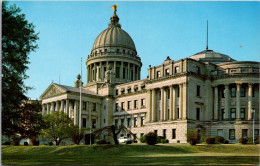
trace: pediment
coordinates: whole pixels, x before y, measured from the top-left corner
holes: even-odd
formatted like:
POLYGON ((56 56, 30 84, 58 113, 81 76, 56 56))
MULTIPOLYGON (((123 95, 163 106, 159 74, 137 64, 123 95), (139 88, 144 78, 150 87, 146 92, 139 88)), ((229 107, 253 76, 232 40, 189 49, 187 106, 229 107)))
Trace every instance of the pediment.
POLYGON ((44 92, 40 97, 41 99, 50 97, 59 95, 60 94, 64 93, 67 91, 54 84, 51 84, 44 92))

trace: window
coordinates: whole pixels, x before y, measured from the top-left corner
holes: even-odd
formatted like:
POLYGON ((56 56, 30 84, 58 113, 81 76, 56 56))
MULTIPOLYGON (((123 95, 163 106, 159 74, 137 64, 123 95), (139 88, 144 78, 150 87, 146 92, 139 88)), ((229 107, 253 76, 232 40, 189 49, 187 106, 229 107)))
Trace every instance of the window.
POLYGON ((116 52, 119 53, 119 49, 116 49, 116 52))
POLYGON ((198 65, 197 67, 197 73, 200 74, 201 74, 201 69, 198 65))
POLYGON ((144 107, 145 107, 145 99, 141 99, 141 106, 144 107))
POLYGON ((131 70, 131 79, 133 82, 133 70, 131 70))
POLYGON ((179 108, 177 108, 177 119, 179 119, 180 118, 179 113, 179 108))
POLYGON ((154 131, 154 132, 157 136, 157 132, 159 131, 155 130, 154 131))
POLYGON ((115 112, 118 112, 118 103, 115 103, 115 112))
POLYGON ((169 117, 170 113, 170 109, 168 107, 167 112, 167 120, 171 119, 169 117))
POLYGON ((104 67, 104 74, 106 71, 106 67, 104 67))
POLYGON ((179 73, 179 66, 176 66, 175 69, 175 73, 179 73))
POLYGON ((116 95, 118 95, 118 89, 116 89, 116 95))
POLYGON ((166 139, 166 129, 163 129, 163 138, 166 139))
POLYGON ((107 50, 107 49, 105 49, 104 51, 106 54, 107 50))
POLYGON ((121 110, 124 111, 124 102, 121 102, 121 110))
POLYGON ((86 110, 86 104, 88 103, 84 102, 83 103, 83 110, 86 110))
POLYGON ((137 100, 134 100, 134 109, 137 109, 137 100))
POLYGON ((144 133, 140 133, 140 137, 144 136, 144 133))
POLYGON ((255 88, 256 87, 252 86, 252 97, 255 97, 255 88))
POLYGON ((245 120, 245 108, 241 108, 240 111, 240 119, 245 120))
POLYGON ((121 119, 121 126, 124 126, 124 119, 121 119))
POLYGON ((197 85, 197 96, 200 96, 200 87, 201 86, 197 85))
POLYGON ((142 115, 141 120, 141 126, 145 125, 144 124, 144 117, 142 115))
POLYGON ((242 137, 244 138, 248 137, 248 129, 242 129, 242 137))
POLYGON ((104 123, 106 123, 106 119, 104 119, 104 123))
POLYGON ((172 129, 172 139, 176 139, 176 129, 172 129))
POLYGON ((223 87, 221 90, 221 97, 224 98, 225 98, 225 89, 223 87))
POLYGON ((255 129, 254 132, 254 138, 258 138, 259 136, 259 129, 255 129))
POLYGON ((96 103, 93 103, 93 110, 91 111, 96 111, 96 103))
POLYGON ((225 109, 221 108, 223 109, 221 109, 220 120, 224 120, 225 109))
POLYGON ((231 97, 236 97, 236 89, 237 88, 233 87, 231 89, 231 97))
POLYGON ((229 129, 229 139, 231 140, 235 140, 235 129, 229 129))
POLYGON ((123 79, 126 79, 126 68, 123 68, 123 79))
POLYGON ((230 114, 230 118, 231 120, 235 120, 236 118, 236 108, 231 108, 230 114))
POLYGON ((123 50, 123 54, 125 54, 125 50, 123 50))
POLYGON ((130 87, 127 89, 128 93, 131 93, 131 87, 130 87))
POLYGON ((219 136, 223 137, 223 129, 217 129, 217 136, 219 136))
POLYGON ((170 99, 170 89, 167 89, 167 99, 170 99))
POLYGON ((131 108, 131 101, 128 101, 127 109, 130 110, 131 108))
POLYGON ((87 123, 86 118, 83 118, 83 125, 82 123, 83 128, 86 128, 87 124, 86 125, 86 121, 87 123))
POLYGON ((160 71, 157 71, 157 78, 161 77, 160 76, 160 71))
POLYGON ((116 67, 116 72, 115 75, 116 73, 116 78, 120 78, 120 67, 116 67))
POLYGON ((178 99, 180 95, 180 89, 181 88, 177 87, 177 95, 178 99))
POLYGON ((169 69, 165 69, 165 74, 166 76, 170 75, 170 70, 169 69))
POLYGON ((159 91, 158 96, 159 100, 161 100, 161 91, 159 91))
POLYGON ((118 119, 115 119, 115 127, 118 127, 118 119))
POLYGON ((96 119, 92 119, 92 128, 96 128, 96 119))
POLYGON ((240 95, 241 97, 245 97, 245 88, 243 87, 241 87, 240 95))
POLYGON ((196 120, 200 120, 200 108, 197 108, 196 111, 196 120))
POLYGON ((134 127, 137 127, 137 117, 134 117, 134 127))
POLYGON ((127 118, 127 127, 130 127, 130 124, 131 118, 127 118))

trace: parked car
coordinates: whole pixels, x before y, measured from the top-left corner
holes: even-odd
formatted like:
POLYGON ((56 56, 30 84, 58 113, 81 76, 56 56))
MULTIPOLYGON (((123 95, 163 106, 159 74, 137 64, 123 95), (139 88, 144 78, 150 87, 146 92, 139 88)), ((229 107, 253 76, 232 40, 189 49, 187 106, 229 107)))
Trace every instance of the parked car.
POLYGON ((118 139, 119 143, 125 143, 127 141, 134 141, 130 138, 125 137, 121 137, 118 139))

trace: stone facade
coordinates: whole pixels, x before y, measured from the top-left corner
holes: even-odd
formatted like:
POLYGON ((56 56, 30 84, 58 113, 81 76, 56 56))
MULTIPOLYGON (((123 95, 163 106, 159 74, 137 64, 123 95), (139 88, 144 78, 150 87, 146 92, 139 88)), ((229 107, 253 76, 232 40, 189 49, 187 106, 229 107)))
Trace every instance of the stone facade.
MULTIPOLYGON (((87 84, 82 87, 81 112, 80 109, 80 86, 81 81, 79 76, 75 83, 75 87, 73 87, 52 83, 40 97, 43 107, 42 114, 49 114, 53 111, 64 111, 69 117, 73 119, 75 124, 81 127, 87 133, 106 126, 115 125, 117 126, 122 125, 126 126, 138 137, 151 131, 156 132, 160 136, 164 136, 170 143, 179 142, 183 143, 187 142, 186 134, 189 129, 195 128, 205 136, 215 136, 220 135, 232 143, 237 142, 240 137, 252 137, 252 109, 255 109, 255 135, 259 137, 259 63, 250 61, 237 61, 224 54, 219 53, 207 49, 191 56, 187 58, 175 61, 167 57, 165 61, 159 66, 149 67, 148 71, 149 75, 147 79, 140 80, 140 74, 142 65, 141 59, 137 54, 133 41, 129 35, 121 29, 118 16, 115 13, 111 18, 111 25, 99 35, 94 43, 91 53, 86 61, 87 69, 87 84), (79 119, 81 116, 81 125, 79 119)), ((121 133, 120 136, 127 135, 127 133, 121 133)))

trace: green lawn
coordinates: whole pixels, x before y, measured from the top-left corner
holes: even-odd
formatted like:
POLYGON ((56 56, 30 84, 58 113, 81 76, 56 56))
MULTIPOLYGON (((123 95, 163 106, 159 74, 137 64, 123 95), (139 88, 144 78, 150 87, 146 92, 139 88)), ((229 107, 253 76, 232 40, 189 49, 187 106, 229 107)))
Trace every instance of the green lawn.
POLYGON ((88 146, 84 145, 62 146, 47 146, 43 145, 38 147, 28 146, 2 146, 2 164, 5 165, 146 165, 193 165, 197 164, 202 165, 233 165, 244 164, 259 165, 259 145, 222 144, 214 145, 201 145, 191 146, 188 144, 161 144, 154 146, 150 146, 143 144, 133 144, 131 145, 96 145, 88 146))

